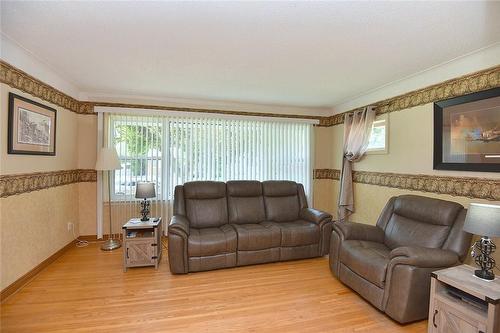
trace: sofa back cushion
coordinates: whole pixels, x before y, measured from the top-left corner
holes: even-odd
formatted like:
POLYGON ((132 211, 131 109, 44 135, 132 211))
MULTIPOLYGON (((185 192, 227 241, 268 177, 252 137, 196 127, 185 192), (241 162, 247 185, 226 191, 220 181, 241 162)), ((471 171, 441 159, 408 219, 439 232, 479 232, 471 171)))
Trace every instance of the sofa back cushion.
POLYGON ((265 211, 264 202, 262 194, 262 183, 258 181, 228 181, 227 184, 228 206, 229 223, 239 224, 254 223, 259 223, 265 221, 265 211))
POLYGON ((184 190, 185 208, 186 214, 190 222, 190 227, 197 228, 217 227, 228 223, 226 191, 226 184, 222 182, 202 181, 196 181, 194 182, 189 182, 184 184, 184 190))
POLYGON ((433 248, 441 248, 447 239, 451 229, 460 212, 463 210, 463 206, 458 203, 421 196, 409 195, 402 195, 392 201, 392 214, 388 214, 388 219, 385 223, 385 244, 391 249, 402 246, 419 246, 433 248))
POLYGON ((267 220, 279 222, 293 221, 299 219, 299 211, 301 207, 301 202, 299 198, 298 187, 297 183, 290 181, 264 181, 262 184, 267 220))

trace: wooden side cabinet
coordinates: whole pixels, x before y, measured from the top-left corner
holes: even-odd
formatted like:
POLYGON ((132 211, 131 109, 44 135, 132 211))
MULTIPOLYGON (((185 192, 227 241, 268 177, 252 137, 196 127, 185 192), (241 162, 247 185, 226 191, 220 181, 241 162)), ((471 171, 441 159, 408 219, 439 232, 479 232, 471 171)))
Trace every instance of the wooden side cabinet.
POLYGON ((428 333, 500 333, 500 279, 496 279, 490 282, 482 280, 474 276, 474 268, 467 265, 461 265, 432 273, 428 328, 428 333))
POLYGON ((123 266, 125 271, 130 267, 155 266, 157 269, 160 262, 162 253, 162 245, 161 241, 162 231, 162 224, 161 218, 155 219, 151 218, 150 221, 144 222, 140 221, 140 219, 132 219, 125 224, 122 228, 123 236, 123 266))

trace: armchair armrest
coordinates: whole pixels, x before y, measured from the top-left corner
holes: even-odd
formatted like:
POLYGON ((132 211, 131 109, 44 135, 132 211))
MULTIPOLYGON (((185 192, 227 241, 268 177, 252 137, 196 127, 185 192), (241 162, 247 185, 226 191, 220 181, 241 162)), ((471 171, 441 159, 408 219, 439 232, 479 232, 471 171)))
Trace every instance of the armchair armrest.
POLYGON ((343 236, 344 240, 357 240, 370 241, 374 242, 383 243, 385 236, 384 231, 380 228, 376 226, 358 223, 350 222, 335 222, 333 225, 334 230, 342 236, 343 236))
POLYGON ((300 212, 299 217, 303 219, 317 224, 322 224, 325 220, 326 222, 331 221, 332 217, 332 215, 328 213, 318 210, 311 208, 303 208, 300 212))
POLYGON ((189 236, 189 221, 185 216, 181 215, 174 215, 171 219, 171 220, 168 227, 169 231, 178 231, 182 233, 186 236, 189 236))
POLYGON ((455 252, 438 248, 429 248, 414 246, 408 247, 401 247, 393 249, 390 254, 391 261, 397 261, 398 264, 405 264, 422 268, 445 267, 453 266, 459 262, 459 257, 455 252))

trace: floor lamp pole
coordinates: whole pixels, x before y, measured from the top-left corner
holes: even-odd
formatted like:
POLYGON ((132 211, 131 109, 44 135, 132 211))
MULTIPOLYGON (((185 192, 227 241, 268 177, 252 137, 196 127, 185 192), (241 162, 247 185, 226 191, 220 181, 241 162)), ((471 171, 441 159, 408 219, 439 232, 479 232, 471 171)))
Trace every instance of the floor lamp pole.
POLYGON ((111 172, 112 171, 108 170, 108 175, 107 179, 108 185, 108 208, 110 225, 109 232, 110 234, 108 240, 103 243, 101 247, 102 250, 106 251, 110 251, 118 248, 122 246, 120 240, 116 239, 113 238, 112 227, 112 221, 111 200, 111 172))

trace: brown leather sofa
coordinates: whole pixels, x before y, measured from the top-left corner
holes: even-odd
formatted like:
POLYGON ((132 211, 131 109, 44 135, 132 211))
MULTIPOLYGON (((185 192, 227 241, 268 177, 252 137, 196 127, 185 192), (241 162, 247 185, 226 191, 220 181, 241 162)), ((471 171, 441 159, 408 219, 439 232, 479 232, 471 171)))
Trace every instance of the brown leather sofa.
POLYGON ((334 222, 330 246, 330 267, 335 276, 379 309, 400 323, 406 323, 426 318, 428 314, 430 283, 430 275, 433 271, 459 264, 465 257, 471 241, 471 235, 462 231, 466 212, 463 206, 457 203, 413 195, 403 195, 389 199, 375 226, 348 222, 334 222))
POLYGON ((171 272, 176 274, 263 263, 321 256, 328 254, 332 226, 331 215, 314 209, 308 208, 303 186, 292 181, 240 181, 218 182, 201 181, 188 183, 175 187, 174 214, 168 227, 168 258, 171 272))

